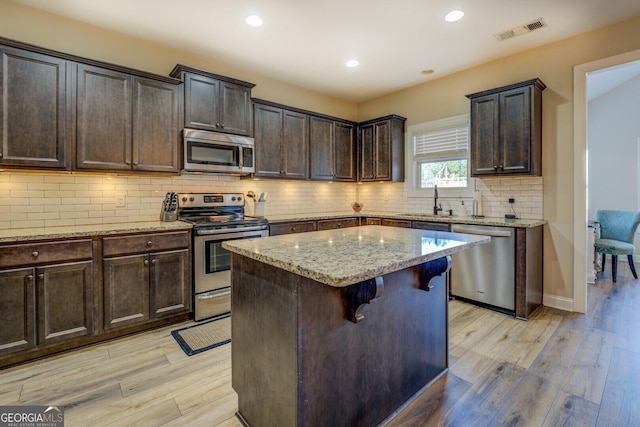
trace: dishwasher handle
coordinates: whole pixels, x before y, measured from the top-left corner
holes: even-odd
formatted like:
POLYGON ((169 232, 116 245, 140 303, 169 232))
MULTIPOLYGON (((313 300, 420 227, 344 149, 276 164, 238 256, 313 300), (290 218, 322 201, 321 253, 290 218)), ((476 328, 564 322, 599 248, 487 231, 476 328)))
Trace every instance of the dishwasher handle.
POLYGON ((464 225, 457 224, 453 224, 451 231, 454 232, 479 235, 484 235, 494 237, 511 237, 514 230, 510 228, 498 227, 485 228, 481 229, 474 227, 467 227, 464 225))

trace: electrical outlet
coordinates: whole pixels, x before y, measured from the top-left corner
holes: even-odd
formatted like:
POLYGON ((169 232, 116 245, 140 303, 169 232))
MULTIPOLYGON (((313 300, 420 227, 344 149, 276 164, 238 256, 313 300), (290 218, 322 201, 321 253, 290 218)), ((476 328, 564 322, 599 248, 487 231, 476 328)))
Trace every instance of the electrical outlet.
POLYGON ((508 202, 511 204, 515 203, 515 198, 510 198, 509 197, 508 202))
POLYGON ((125 208, 126 206, 126 193, 116 193, 115 198, 115 207, 118 208, 125 208))

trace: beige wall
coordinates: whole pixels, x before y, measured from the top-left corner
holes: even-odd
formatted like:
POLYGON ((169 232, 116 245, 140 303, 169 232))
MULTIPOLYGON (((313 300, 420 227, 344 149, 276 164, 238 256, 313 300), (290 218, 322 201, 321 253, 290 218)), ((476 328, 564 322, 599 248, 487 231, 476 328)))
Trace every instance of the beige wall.
POLYGON ((550 222, 544 233, 544 275, 545 297, 573 298, 573 184, 573 67, 578 65, 640 48, 640 17, 556 43, 498 60, 360 104, 358 108, 358 119, 363 120, 385 114, 389 111, 405 116, 409 125, 461 114, 468 112, 469 104, 465 94, 537 77, 548 86, 543 93, 543 157, 544 203, 543 217, 550 222))
POLYGON ((0 0, 0 36, 67 53, 142 70, 167 76, 176 64, 180 63, 230 77, 251 82, 256 84, 251 96, 347 119, 355 120, 357 116, 357 104, 342 100, 265 77, 253 71, 234 67, 224 63, 148 41, 133 38, 123 34, 103 29, 10 2, 6 0, 0 0))
MULTIPOLYGON (((353 120, 363 120, 392 113, 407 117, 407 125, 467 113, 469 104, 464 94, 538 77, 548 86, 543 95, 543 217, 550 222, 545 231, 544 256, 545 297, 572 298, 573 259, 573 66, 640 48, 640 17, 563 41, 479 66, 357 105, 261 76, 258 72, 236 68, 213 60, 87 25, 0 0, 0 35, 49 48, 166 75, 177 62, 256 83, 253 96, 353 120)), ((341 200, 336 208, 340 210, 359 193, 380 194, 374 184, 355 190, 355 184, 331 187, 327 184, 282 182, 265 184, 269 191, 295 195, 286 197, 297 201, 296 194, 327 197, 321 200, 341 200)), ((188 188, 218 186, 222 188, 257 189, 255 183, 202 178, 205 182, 192 183, 187 176, 163 181, 173 191, 177 185, 188 188)), ((22 174, 4 173, 5 190, 0 192, 3 200, 20 187, 29 188, 25 180, 46 181, 47 175, 35 175, 27 178, 22 174)), ((392 183, 381 192, 386 195, 380 204, 393 201, 403 187, 392 183)), ((154 215, 154 205, 159 206, 165 186, 152 195, 151 205, 144 208, 144 215, 154 215)), ((394 210, 413 209, 405 198, 399 198, 394 210)), ((148 185, 144 178, 128 178, 128 183, 134 185, 148 185)), ((312 209, 314 204, 302 203, 298 209, 312 209)), ((61 205, 68 201, 61 193, 61 205)), ((74 178, 74 183, 82 184, 82 179, 74 178)), ((97 197, 96 203, 109 202, 97 197)))

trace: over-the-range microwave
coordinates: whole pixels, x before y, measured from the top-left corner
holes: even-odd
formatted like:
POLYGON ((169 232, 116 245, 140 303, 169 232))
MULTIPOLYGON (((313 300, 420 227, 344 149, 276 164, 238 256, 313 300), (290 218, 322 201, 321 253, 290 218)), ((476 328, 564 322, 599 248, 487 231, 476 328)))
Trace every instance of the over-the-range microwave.
POLYGON ((254 150, 255 146, 254 139, 249 137, 206 131, 185 128, 183 132, 184 158, 184 171, 224 173, 245 175, 255 172, 254 159, 254 150))

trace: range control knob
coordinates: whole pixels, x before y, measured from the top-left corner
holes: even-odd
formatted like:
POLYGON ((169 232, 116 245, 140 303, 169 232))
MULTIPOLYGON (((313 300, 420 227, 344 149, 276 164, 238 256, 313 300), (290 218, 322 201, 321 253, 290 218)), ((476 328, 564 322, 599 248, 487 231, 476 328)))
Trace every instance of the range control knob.
POLYGON ((240 197, 239 195, 237 198, 238 201, 241 201, 242 199, 241 195, 240 197))
POLYGON ((187 202, 188 198, 187 200, 187 197, 182 197, 182 202, 187 202))
POLYGON ((236 197, 234 196, 232 196, 231 200, 234 201, 236 201, 236 197))
POLYGON ((189 201, 193 202, 194 200, 195 202, 195 197, 191 196, 189 199, 189 201))

